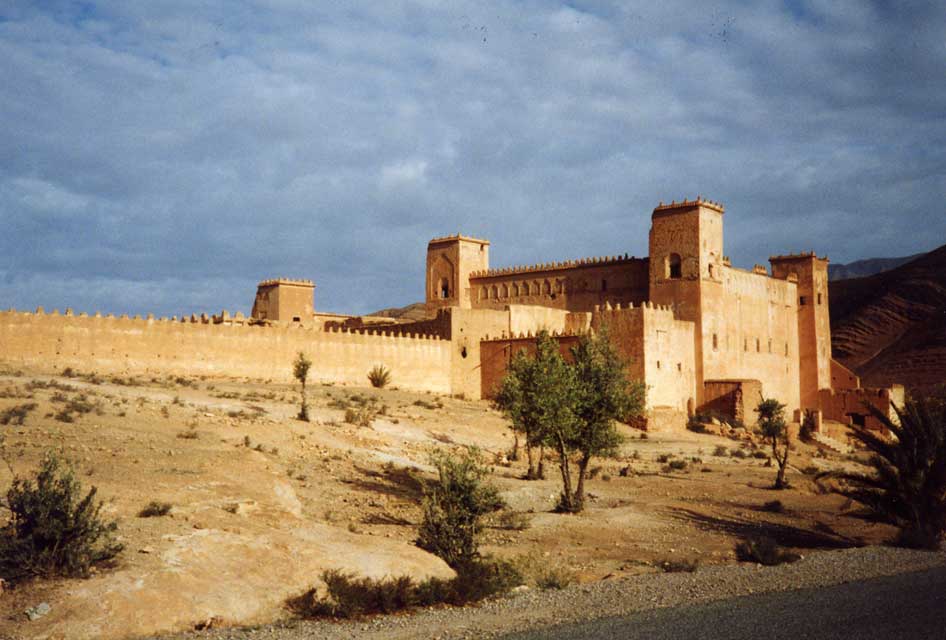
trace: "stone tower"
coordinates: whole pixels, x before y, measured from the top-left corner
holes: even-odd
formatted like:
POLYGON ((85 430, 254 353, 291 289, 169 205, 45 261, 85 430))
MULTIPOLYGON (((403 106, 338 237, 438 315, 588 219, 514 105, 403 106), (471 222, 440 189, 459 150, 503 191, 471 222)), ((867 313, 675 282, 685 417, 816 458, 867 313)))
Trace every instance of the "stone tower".
POLYGON ((695 322, 694 366, 696 383, 697 405, 702 403, 703 381, 714 374, 714 351, 703 348, 720 330, 716 325, 718 314, 706 312, 722 305, 723 223, 724 208, 720 204, 699 198, 695 200, 662 204, 653 210, 649 242, 649 298, 654 303, 673 307, 676 318, 695 322))
POLYGON ((314 283, 309 280, 296 280, 280 278, 259 282, 251 314, 254 319, 286 322, 311 322, 314 314, 314 283))
POLYGON ((426 309, 428 317, 434 317, 438 310, 445 307, 456 306, 468 309, 472 306, 470 286, 470 273, 477 271, 486 271, 489 267, 489 241, 458 235, 432 239, 428 244, 426 268, 426 309))
POLYGON ((776 256, 770 258, 774 278, 789 279, 797 278, 798 304, 798 328, 800 395, 801 407, 807 409, 819 409, 818 390, 831 388, 831 340, 828 298, 828 259, 818 257, 811 252, 794 255, 776 256))

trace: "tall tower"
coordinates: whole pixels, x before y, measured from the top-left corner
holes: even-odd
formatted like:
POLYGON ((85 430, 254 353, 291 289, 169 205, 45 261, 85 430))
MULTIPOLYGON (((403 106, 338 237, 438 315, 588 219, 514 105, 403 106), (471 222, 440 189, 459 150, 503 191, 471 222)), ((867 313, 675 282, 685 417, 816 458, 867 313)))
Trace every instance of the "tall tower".
POLYGON ((828 258, 818 258, 813 252, 799 254, 769 257, 774 277, 784 279, 797 278, 800 399, 801 407, 805 409, 819 409, 818 390, 831 388, 831 339, 828 300, 828 258))
POLYGON ((433 239, 428 243, 426 270, 426 309, 428 317, 433 317, 440 308, 455 306, 468 309, 472 306, 469 278, 472 272, 489 269, 489 241, 458 235, 433 239))
POLYGON ((720 330, 716 325, 719 315, 715 312, 722 304, 723 224, 724 209, 721 204, 699 198, 693 201, 673 202, 668 205, 661 203, 653 212, 649 240, 649 299, 656 304, 673 306, 675 318, 695 322, 695 342, 694 346, 697 407, 702 403, 704 381, 707 373, 713 370, 713 362, 705 359, 714 357, 713 350, 704 348, 720 330))

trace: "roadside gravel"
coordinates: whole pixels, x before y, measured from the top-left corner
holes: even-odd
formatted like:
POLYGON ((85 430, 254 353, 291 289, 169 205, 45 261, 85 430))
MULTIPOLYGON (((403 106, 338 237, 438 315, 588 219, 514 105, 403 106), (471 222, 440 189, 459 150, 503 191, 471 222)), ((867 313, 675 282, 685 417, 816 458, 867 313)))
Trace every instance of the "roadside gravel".
POLYGON ((593 584, 575 585, 556 591, 526 591, 475 607, 428 609, 408 615, 387 616, 352 622, 294 621, 254 628, 218 629, 167 636, 163 639, 238 640, 273 638, 280 640, 300 640, 304 638, 397 640, 412 638, 466 639, 495 637, 502 634, 665 607, 701 603, 743 595, 834 585, 876 577, 946 566, 946 554, 882 547, 866 547, 836 551, 814 552, 795 563, 772 567, 746 564, 710 566, 691 573, 651 574, 605 580, 593 584))

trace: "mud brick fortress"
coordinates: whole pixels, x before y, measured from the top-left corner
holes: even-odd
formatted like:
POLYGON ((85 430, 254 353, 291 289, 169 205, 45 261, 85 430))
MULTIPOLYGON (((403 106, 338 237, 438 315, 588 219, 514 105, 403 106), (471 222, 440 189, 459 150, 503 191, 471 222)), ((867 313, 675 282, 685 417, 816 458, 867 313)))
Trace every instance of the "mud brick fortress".
POLYGON ((409 323, 382 317, 340 315, 315 310, 313 281, 276 279, 260 282, 250 315, 222 313, 163 318, 49 313, 0 312, 0 362, 58 370, 68 366, 97 372, 242 376, 291 382, 291 360, 301 350, 315 362, 310 376, 319 381, 365 386, 367 372, 379 363, 392 370, 392 384, 400 388, 490 398, 516 351, 533 349, 535 333, 548 329, 565 354, 583 332, 605 329, 630 364, 630 375, 647 385, 647 428, 682 429, 689 414, 710 410, 750 423, 761 395, 779 398, 793 415, 807 408, 839 422, 870 422, 862 403, 866 400, 889 412, 891 402, 902 403, 903 388, 863 389, 857 377, 831 358, 827 269, 828 259, 807 253, 771 257, 771 269, 758 265, 749 271, 733 267, 724 252, 722 205, 701 198, 657 206, 652 213, 648 257, 611 256, 491 270, 488 241, 459 235, 430 240, 426 251, 426 319, 409 323))

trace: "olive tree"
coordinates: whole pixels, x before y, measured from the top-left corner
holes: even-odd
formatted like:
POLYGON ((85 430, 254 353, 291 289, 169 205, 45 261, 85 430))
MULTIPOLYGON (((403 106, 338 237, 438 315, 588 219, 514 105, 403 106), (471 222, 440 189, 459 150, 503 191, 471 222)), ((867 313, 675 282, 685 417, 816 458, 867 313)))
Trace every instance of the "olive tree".
POLYGON ((300 351, 293 363, 293 374, 295 379, 300 382, 301 388, 300 392, 301 398, 301 404, 298 419, 307 422, 309 421, 308 408, 305 389, 307 377, 312 364, 312 362, 300 351))
POLYGON ((774 486, 775 489, 783 489, 787 487, 785 475, 790 449, 790 434, 784 416, 785 405, 780 403, 775 398, 763 398, 756 408, 759 416, 758 424, 762 434, 771 447, 773 457, 777 463, 778 469, 774 486))

